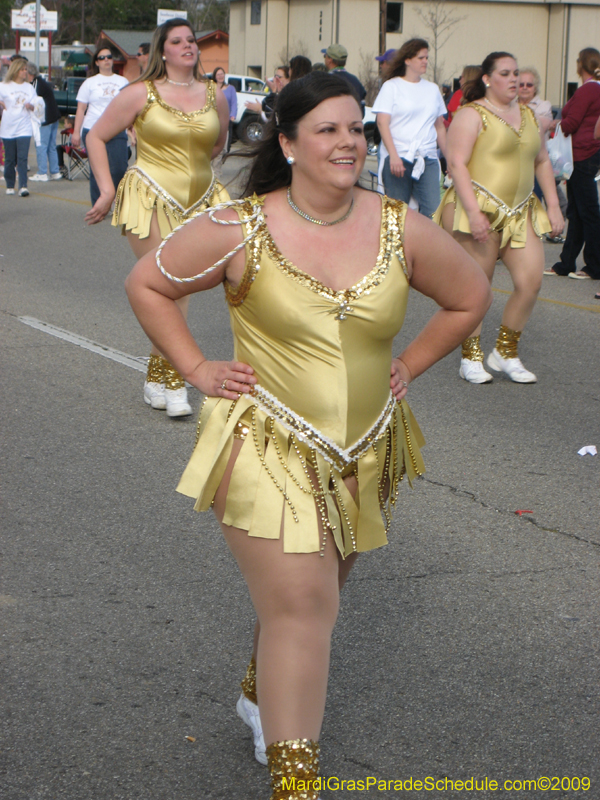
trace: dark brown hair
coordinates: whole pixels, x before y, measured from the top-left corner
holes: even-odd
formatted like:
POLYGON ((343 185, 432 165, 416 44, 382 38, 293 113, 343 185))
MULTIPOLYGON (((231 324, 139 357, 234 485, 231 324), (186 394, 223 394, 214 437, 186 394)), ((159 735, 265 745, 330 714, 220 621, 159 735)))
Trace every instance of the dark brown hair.
POLYGON ((312 71, 312 62, 306 57, 301 55, 297 55, 290 60, 289 73, 289 80, 294 81, 303 77, 312 71))
POLYGON ((286 85, 278 95, 276 111, 266 126, 261 141, 247 154, 255 159, 250 169, 248 180, 242 196, 248 196, 255 192, 260 195, 291 185, 292 169, 285 159, 279 140, 280 133, 293 142, 296 138, 299 121, 325 100, 341 96, 352 96, 360 107, 360 103, 353 87, 345 80, 334 73, 326 73, 315 71, 286 85))
POLYGON ((406 73, 406 60, 414 58, 421 50, 425 49, 429 50, 429 43, 425 40, 421 38, 413 38, 406 41, 396 53, 391 62, 390 69, 388 75, 388 79, 394 77, 404 77, 406 73))
POLYGON ((497 51, 489 54, 483 61, 475 78, 464 82, 462 89, 464 98, 466 103, 472 102, 484 97, 486 92, 486 87, 483 81, 483 75, 491 75, 496 66, 496 62, 502 58, 511 58, 516 61, 514 57, 511 53, 503 51, 497 51))
POLYGON ((113 64, 115 59, 115 54, 113 50, 112 46, 110 42, 106 40, 101 40, 98 44, 94 53, 88 75, 93 76, 99 73, 99 69, 97 64, 97 60, 98 56, 102 50, 109 50, 113 58, 113 64))
POLYGON ((594 48, 585 48, 579 52, 578 60, 580 68, 590 75, 597 79, 600 78, 600 52, 594 48))

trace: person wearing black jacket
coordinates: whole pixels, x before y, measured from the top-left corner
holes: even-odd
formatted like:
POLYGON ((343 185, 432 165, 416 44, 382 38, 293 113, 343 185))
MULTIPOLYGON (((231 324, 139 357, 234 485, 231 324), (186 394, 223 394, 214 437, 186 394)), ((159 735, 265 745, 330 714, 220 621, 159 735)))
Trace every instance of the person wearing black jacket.
POLYGON ((50 180, 59 180, 63 177, 60 171, 56 142, 60 115, 54 93, 50 84, 41 77, 35 64, 28 62, 27 67, 28 73, 27 77, 38 95, 45 101, 45 118, 40 127, 40 145, 36 146, 37 164, 38 169, 37 174, 32 175, 30 181, 48 181, 48 165, 50 169, 50 180))

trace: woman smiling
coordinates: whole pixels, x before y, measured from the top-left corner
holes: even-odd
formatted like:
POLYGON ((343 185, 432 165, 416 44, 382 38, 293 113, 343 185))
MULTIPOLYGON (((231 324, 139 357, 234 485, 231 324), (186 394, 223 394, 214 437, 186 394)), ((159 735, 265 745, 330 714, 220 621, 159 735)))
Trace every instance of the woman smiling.
POLYGON ((178 489, 195 499, 197 511, 212 508, 245 580, 258 618, 253 655, 237 710, 253 731, 256 759, 270 764, 273 800, 316 799, 320 736, 326 697, 331 637, 339 606, 339 592, 361 552, 385 545, 389 511, 404 472, 411 480, 424 470, 419 451, 421 435, 405 400, 409 383, 455 347, 482 316, 490 302, 490 291, 482 271, 445 232, 401 203, 356 187, 367 156, 360 105, 347 81, 319 71, 289 84, 280 94, 277 111, 260 142, 244 198, 198 216, 168 238, 163 247, 140 260, 126 282, 130 301, 145 331, 190 382, 206 395, 199 425, 199 440, 178 489), (207 361, 175 306, 178 298, 224 284, 234 338, 235 358, 231 361, 207 361), (392 358, 392 341, 402 325, 410 286, 437 301, 441 308, 400 356, 392 358), (306 790, 289 788, 291 778, 305 782, 306 790))

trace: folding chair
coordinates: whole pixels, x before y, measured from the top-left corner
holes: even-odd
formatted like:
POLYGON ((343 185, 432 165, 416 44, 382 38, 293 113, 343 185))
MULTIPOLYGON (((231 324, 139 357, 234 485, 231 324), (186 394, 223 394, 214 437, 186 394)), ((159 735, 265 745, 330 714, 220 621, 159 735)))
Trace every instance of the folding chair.
POLYGON ((60 170, 64 177, 72 182, 79 174, 89 180, 90 174, 90 169, 86 149, 82 146, 77 148, 73 146, 71 138, 73 133, 73 127, 66 127, 60 133, 61 139, 61 143, 57 148, 59 159, 60 170))

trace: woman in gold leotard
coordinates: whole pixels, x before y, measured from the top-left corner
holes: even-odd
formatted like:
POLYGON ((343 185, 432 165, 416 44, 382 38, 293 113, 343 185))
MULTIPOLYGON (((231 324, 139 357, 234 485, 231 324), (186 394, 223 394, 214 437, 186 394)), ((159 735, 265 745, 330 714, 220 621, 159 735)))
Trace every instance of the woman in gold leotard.
MULTIPOLYGON (((213 82, 202 79, 194 31, 185 19, 172 19, 157 28, 153 37, 147 69, 142 76, 119 94, 104 113, 101 125, 95 125, 87 140, 90 159, 101 190, 101 197, 86 216, 88 224, 99 222, 108 212, 115 195, 114 188, 107 182, 105 145, 113 129, 132 126, 137 145, 137 162, 126 173, 117 190, 112 225, 121 226, 137 258, 156 248, 168 233, 205 207, 228 199, 227 193, 212 175, 211 160, 223 148, 228 126, 228 104, 213 82)), ((169 416, 176 417, 191 414, 184 381, 171 364, 153 347, 144 388, 144 402, 156 409, 165 409, 169 416)), ((187 315, 188 298, 183 298, 178 306, 187 315)))
POLYGON ((407 210, 405 204, 356 187, 367 156, 361 110, 352 88, 338 76, 317 72, 284 87, 251 171, 247 198, 201 214, 166 239, 157 253, 140 259, 127 281, 129 299, 146 333, 206 397, 199 424, 199 439, 178 490, 195 498, 198 511, 212 507, 249 588, 258 619, 254 656, 237 709, 254 733, 256 757, 271 768, 272 800, 318 798, 318 741, 324 713, 331 637, 338 610, 340 590, 360 552, 386 544, 385 515, 405 471, 410 479, 424 470, 418 449, 422 439, 405 400, 408 383, 454 348, 486 312, 491 296, 488 283, 479 267, 448 235, 423 216, 407 210), (181 297, 221 285, 225 287, 235 345, 233 362, 212 362, 205 359, 174 303, 181 297), (392 341, 401 326, 410 285, 443 306, 399 358, 392 358, 392 341), (309 782, 295 788, 291 778, 309 782))
MULTIPOLYGON (((551 231, 554 237, 562 231, 564 223, 560 212, 553 174, 544 142, 533 113, 517 101, 518 66, 512 55, 497 51, 485 59, 475 80, 465 84, 463 91, 467 104, 457 112, 448 130, 447 161, 454 185, 445 194, 434 218, 477 260, 491 282, 497 260, 500 256, 511 274, 514 289, 505 307, 496 346, 486 361, 492 370, 504 372, 511 380, 521 383, 534 383, 537 377, 525 368, 518 357, 517 345, 524 327, 533 309, 541 284, 544 262, 541 234, 551 231), (533 192, 535 174, 542 189, 547 207, 547 214, 533 192)), ((480 344, 480 324, 462 344, 460 376, 471 383, 488 383, 493 377, 483 368, 483 354, 480 344)))

